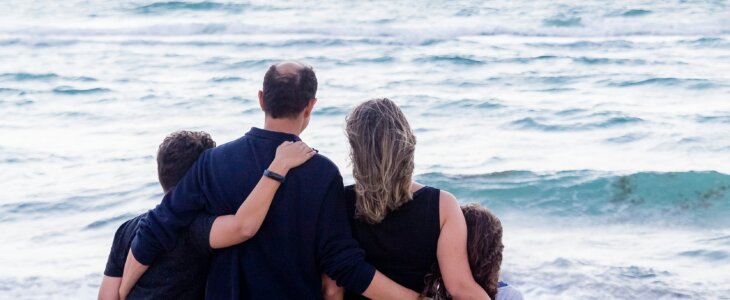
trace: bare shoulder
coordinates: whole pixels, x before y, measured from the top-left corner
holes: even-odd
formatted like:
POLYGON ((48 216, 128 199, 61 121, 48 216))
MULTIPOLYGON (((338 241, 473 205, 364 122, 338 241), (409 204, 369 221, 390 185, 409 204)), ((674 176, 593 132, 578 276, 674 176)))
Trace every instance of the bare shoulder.
POLYGON ((439 200, 439 205, 442 212, 444 208, 451 209, 455 207, 459 207, 459 205, 458 201, 454 195, 447 191, 443 190, 440 191, 439 200))
POLYGON ((461 210, 458 201, 454 195, 447 191, 441 189, 439 197, 439 202, 440 222, 442 226, 446 220, 452 216, 457 212, 461 213, 461 210))
POLYGON ((451 193, 445 190, 440 190, 440 200, 443 201, 448 201, 455 202, 457 201, 455 196, 451 193))

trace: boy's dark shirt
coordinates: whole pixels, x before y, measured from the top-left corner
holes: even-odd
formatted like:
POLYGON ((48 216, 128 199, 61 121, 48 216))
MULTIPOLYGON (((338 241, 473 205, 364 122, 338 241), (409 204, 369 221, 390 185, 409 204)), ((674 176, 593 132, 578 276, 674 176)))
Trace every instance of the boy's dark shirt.
MULTIPOLYGON (((315 155, 312 159, 287 173, 286 180, 277 191, 265 220, 255 236, 244 243, 215 252, 208 276, 206 299, 321 299, 321 274, 325 273, 342 285, 360 294, 369 286, 375 273, 374 267, 366 262, 364 252, 353 238, 347 214, 342 179, 336 166, 322 155, 315 155)), ((277 147, 284 141, 299 141, 295 135, 252 128, 245 136, 204 152, 179 183, 148 216, 140 225, 140 229, 132 243, 132 252, 142 264, 149 265, 174 246, 182 229, 186 227, 198 216, 205 213, 216 215, 234 214, 245 198, 252 190, 274 158, 277 147)))
MULTIPOLYGON (((127 299, 200 299, 204 297, 207 273, 209 268, 212 253, 209 244, 209 237, 214 217, 210 216, 199 216, 188 228, 183 230, 177 244, 173 250, 160 256, 138 281, 130 293, 127 299)), ((121 277, 132 240, 136 234, 141 220, 147 217, 147 212, 122 224, 116 232, 104 274, 111 277, 121 277)))

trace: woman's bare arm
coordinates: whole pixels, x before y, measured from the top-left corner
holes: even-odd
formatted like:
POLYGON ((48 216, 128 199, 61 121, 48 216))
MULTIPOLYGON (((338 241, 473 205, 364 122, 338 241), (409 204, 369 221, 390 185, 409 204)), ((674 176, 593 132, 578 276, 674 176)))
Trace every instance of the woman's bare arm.
POLYGON ((98 300, 116 300, 120 297, 119 293, 119 289, 121 284, 121 277, 113 277, 104 275, 102 281, 98 296, 98 300))
POLYGON ((440 197, 440 208, 441 232, 438 240, 437 253, 438 262, 444 281, 445 286, 454 299, 489 299, 489 297, 484 289, 476 283, 472 275, 468 261, 467 244, 467 229, 466 222, 460 207, 455 197, 448 192, 442 191, 440 197))
MULTIPOLYGON (((226 215, 217 217, 213 224, 210 235, 210 244, 213 249, 223 248, 242 243, 255 235, 263 222, 275 194, 281 183, 263 175, 258 183, 239 208, 235 215, 226 215)), ((276 157, 268 169, 283 176, 287 174, 289 170, 302 164, 315 155, 315 151, 302 142, 285 142, 277 148, 276 157)))
POLYGON ((128 253, 124 268, 121 284, 119 291, 120 299, 125 300, 138 280, 145 273, 149 266, 144 265, 137 260, 134 256, 131 249, 128 253))

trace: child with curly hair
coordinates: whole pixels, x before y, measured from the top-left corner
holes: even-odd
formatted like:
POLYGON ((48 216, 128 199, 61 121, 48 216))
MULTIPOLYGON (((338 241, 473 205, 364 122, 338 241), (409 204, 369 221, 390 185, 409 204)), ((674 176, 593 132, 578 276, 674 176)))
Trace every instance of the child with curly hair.
MULTIPOLYGON (((461 208, 467 224, 467 246, 469 263, 474 279, 487 293, 491 299, 502 300, 522 300, 523 298, 520 292, 503 282, 499 281, 499 273, 502 260, 502 252, 504 247, 502 241, 503 230, 500 220, 489 210, 477 204, 469 204, 461 208)), ((437 264, 435 264, 432 272, 426 278, 426 287, 422 294, 425 297, 431 297, 435 299, 451 299, 450 295, 446 289, 437 264)))

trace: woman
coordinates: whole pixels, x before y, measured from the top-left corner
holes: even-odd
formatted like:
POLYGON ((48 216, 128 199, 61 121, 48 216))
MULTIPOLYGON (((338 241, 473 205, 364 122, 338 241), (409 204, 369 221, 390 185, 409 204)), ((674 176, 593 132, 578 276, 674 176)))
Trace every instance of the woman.
MULTIPOLYGON (((424 278, 431 270, 432 265, 438 261, 444 283, 454 299, 489 299, 486 292, 472 277, 467 255, 467 229, 465 220, 457 201, 451 193, 422 185, 413 181, 415 138, 407 120, 398 106, 389 99, 375 99, 363 103, 354 109, 347 119, 346 131, 351 147, 351 155, 355 185, 346 188, 345 194, 350 207, 353 234, 365 251, 367 260, 388 277, 400 284, 415 291, 423 291, 425 286, 424 278)), ((345 298, 356 299, 360 296, 347 294, 345 298)), ((325 286, 326 296, 332 290, 325 286)))
MULTIPOLYGON (((501 223, 497 217, 487 209, 476 204, 472 204, 462 207, 468 229, 468 237, 467 244, 469 260, 472 274, 480 286, 484 288, 490 297, 497 300, 523 300, 522 295, 515 289, 505 283, 499 281, 499 275, 502 258, 503 245, 502 240, 503 231, 501 223)), ((426 277, 426 287, 422 295, 438 300, 443 299, 450 299, 449 291, 445 290, 442 276, 437 265, 434 265, 434 271, 426 277)))

